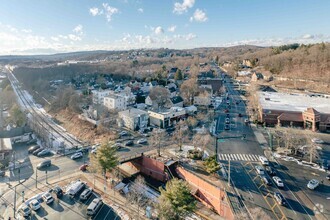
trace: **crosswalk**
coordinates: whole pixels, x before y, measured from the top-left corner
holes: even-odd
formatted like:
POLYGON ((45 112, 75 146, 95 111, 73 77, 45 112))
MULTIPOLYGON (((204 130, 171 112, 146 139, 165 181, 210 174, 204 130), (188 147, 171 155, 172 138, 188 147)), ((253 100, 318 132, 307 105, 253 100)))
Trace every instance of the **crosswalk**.
POLYGON ((219 154, 219 158, 220 160, 224 160, 241 161, 259 161, 259 155, 249 154, 219 154))

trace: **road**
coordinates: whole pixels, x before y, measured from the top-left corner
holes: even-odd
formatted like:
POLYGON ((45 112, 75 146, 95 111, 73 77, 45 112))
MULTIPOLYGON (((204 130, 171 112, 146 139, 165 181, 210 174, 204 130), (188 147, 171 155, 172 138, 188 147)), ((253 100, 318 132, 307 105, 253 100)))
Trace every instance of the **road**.
POLYGON ((292 190, 291 184, 286 185, 284 189, 278 189, 273 181, 271 186, 264 185, 260 177, 256 172, 254 167, 261 164, 259 161, 259 156, 264 154, 264 150, 256 138, 254 132, 249 123, 243 121, 248 118, 245 104, 238 91, 234 87, 235 81, 229 77, 221 73, 220 69, 218 69, 219 75, 222 75, 227 93, 221 105, 216 110, 216 119, 217 117, 216 131, 218 139, 218 159, 225 167, 230 178, 233 186, 229 191, 237 193, 248 210, 258 207, 262 208, 266 213, 274 219, 312 219, 314 214, 311 210, 307 208, 295 194, 292 190), (284 197, 289 205, 283 206, 278 205, 274 199, 273 194, 279 191, 284 197), (230 130, 225 130, 226 118, 229 118, 230 130))

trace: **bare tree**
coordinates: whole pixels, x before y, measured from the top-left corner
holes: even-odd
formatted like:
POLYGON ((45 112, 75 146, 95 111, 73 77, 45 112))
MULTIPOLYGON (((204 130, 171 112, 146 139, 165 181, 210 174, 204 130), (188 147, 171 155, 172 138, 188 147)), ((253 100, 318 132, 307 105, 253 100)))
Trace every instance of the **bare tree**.
POLYGON ((128 196, 128 200, 137 205, 138 211, 138 220, 140 217, 140 208, 144 208, 147 205, 151 203, 153 203, 145 196, 146 188, 146 184, 145 180, 143 176, 138 176, 132 184, 131 183, 130 190, 128 196))
POLYGON ((155 87, 150 90, 149 97, 155 102, 156 102, 159 108, 163 108, 168 101, 170 97, 170 93, 169 92, 166 88, 161 86, 156 86, 158 87, 155 87))
POLYGON ((161 156, 161 148, 165 142, 166 136, 165 131, 161 129, 157 128, 158 129, 153 129, 152 134, 150 139, 151 145, 152 145, 156 147, 157 147, 158 156, 161 156))
POLYGON ((181 121, 178 122, 175 127, 176 129, 173 135, 173 139, 179 148, 179 151, 182 151, 182 146, 184 142, 188 139, 188 128, 185 122, 181 120, 181 121))
POLYGON ((191 78, 183 82, 180 88, 180 91, 182 96, 185 100, 185 102, 190 104, 190 106, 193 102, 193 97, 198 94, 199 90, 199 88, 197 84, 197 82, 195 78, 191 78))
POLYGON ((212 146, 212 144, 214 141, 210 134, 208 134, 205 130, 205 132, 197 134, 194 135, 193 139, 193 143, 196 149, 196 146, 200 146, 203 151, 204 152, 208 147, 212 146))

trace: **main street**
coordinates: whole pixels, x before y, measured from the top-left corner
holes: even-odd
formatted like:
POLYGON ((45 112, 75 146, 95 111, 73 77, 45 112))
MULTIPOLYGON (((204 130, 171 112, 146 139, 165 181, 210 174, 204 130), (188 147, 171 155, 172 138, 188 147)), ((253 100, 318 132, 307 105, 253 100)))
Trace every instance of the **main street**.
POLYGON ((216 114, 217 122, 216 127, 218 150, 218 159, 224 165, 231 180, 231 186, 238 195, 242 202, 248 210, 258 207, 262 208, 268 215, 275 219, 313 219, 314 214, 312 210, 308 209, 296 195, 292 190, 292 186, 285 183, 285 179, 283 179, 285 185, 284 189, 279 189, 273 181, 272 186, 268 186, 261 181, 261 176, 257 174, 254 167, 261 164, 259 160, 259 156, 264 154, 264 146, 259 143, 250 124, 245 122, 248 117, 245 104, 239 92, 234 87, 235 80, 224 74, 218 69, 217 71, 222 75, 227 93, 221 105, 216 110, 216 114), (277 203, 273 196, 274 192, 281 192, 287 202, 287 206, 282 206, 277 203), (229 131, 226 127, 226 118, 229 118, 229 131))

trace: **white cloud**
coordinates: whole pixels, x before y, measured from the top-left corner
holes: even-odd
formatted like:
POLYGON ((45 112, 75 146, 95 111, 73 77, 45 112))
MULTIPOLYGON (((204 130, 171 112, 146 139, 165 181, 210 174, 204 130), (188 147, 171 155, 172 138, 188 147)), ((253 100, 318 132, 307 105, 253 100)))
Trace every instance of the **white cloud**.
POLYGON ((59 37, 55 37, 53 36, 52 35, 51 40, 55 41, 59 41, 60 40, 59 37))
POLYGON ((107 3, 103 3, 102 5, 104 8, 105 12, 104 12, 108 22, 110 22, 112 20, 112 16, 115 14, 119 13, 119 10, 117 8, 113 7, 112 7, 107 3))
POLYGON ((196 9, 192 17, 190 17, 190 21, 204 22, 208 20, 206 13, 202 10, 200 9, 196 9))
POLYGON ((188 9, 193 7, 195 3, 195 0, 183 0, 183 2, 182 3, 176 2, 175 2, 174 6, 173 13, 179 14, 183 14, 183 13, 188 11, 188 9))
POLYGON ((175 31, 177 27, 178 26, 173 25, 169 27, 168 26, 168 31, 171 32, 175 32, 175 31))
POLYGON ((143 8, 139 8, 138 11, 139 13, 143 13, 144 11, 144 9, 143 8))
POLYGON ((22 29, 21 31, 25 33, 31 33, 33 31, 29 29, 22 29))
POLYGON ((83 26, 80 24, 76 26, 73 30, 73 32, 78 33, 76 34, 82 35, 83 33, 83 26))
POLYGON ((81 41, 82 40, 81 37, 73 34, 70 34, 67 36, 69 40, 70 39, 72 41, 81 41))
POLYGON ((164 31, 162 27, 160 26, 156 27, 154 30, 155 34, 159 35, 160 34, 164 33, 164 31))
POLYGON ((89 13, 93 16, 99 15, 103 13, 99 8, 95 7, 89 9, 89 13))
POLYGON ((189 33, 189 34, 185 36, 185 40, 189 41, 196 38, 197 36, 195 34, 189 33))
POLYGON ((305 34, 305 36, 304 34, 302 38, 305 39, 313 39, 314 37, 314 35, 309 34, 305 34))

